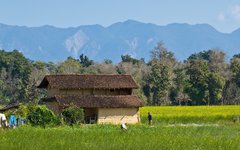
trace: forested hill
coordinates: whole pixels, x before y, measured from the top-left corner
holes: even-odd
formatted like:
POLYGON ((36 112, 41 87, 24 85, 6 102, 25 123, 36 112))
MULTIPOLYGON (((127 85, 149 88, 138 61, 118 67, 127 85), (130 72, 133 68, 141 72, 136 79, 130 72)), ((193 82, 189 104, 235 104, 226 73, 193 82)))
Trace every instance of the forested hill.
POLYGON ((56 62, 64 60, 69 56, 78 57, 82 53, 88 56, 95 61, 100 61, 109 58, 111 58, 113 62, 119 62, 122 54, 129 54, 136 58, 144 58, 148 60, 150 55, 149 53, 156 45, 158 41, 163 41, 168 49, 175 53, 176 57, 180 60, 187 58, 192 53, 213 48, 219 48, 224 50, 229 57, 230 57, 234 54, 238 53, 240 45, 240 29, 228 34, 219 32, 209 25, 205 24, 190 25, 188 24, 171 24, 164 26, 143 23, 131 20, 117 23, 107 27, 105 27, 98 25, 89 25, 67 28, 59 28, 51 26, 32 27, 18 26, 13 26, 2 24, 0 24, 0 49, 10 50, 17 49, 21 51, 26 57, 33 60, 52 61, 56 62))

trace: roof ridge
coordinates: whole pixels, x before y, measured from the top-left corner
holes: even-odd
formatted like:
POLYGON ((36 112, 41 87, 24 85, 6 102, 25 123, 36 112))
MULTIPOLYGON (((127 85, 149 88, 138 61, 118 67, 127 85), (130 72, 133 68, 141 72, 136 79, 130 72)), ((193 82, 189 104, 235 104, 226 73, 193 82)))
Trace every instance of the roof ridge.
POLYGON ((70 96, 73 97, 71 96, 82 97, 139 97, 136 95, 82 95, 72 94, 74 95, 70 94, 72 95, 64 94, 58 94, 60 95, 55 95, 47 98, 57 97, 55 96, 59 97, 57 96, 61 97, 59 96, 70 96))
POLYGON ((53 75, 46 75, 38 87, 41 88, 45 88, 50 84, 52 88, 60 88, 58 89, 69 88, 73 89, 76 88, 86 88, 84 89, 91 88, 135 88, 133 89, 139 88, 139 87, 131 75, 127 74, 123 75, 117 74, 71 74, 63 74, 55 75, 51 74, 53 75))
POLYGON ((132 76, 129 74, 48 74, 50 75, 45 75, 48 76, 132 76))

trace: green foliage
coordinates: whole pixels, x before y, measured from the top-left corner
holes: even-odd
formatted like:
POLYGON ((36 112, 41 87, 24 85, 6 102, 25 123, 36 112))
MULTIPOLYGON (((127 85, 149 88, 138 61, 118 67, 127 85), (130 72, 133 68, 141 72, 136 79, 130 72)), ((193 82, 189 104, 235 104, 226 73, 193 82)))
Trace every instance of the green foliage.
POLYGON ((22 101, 27 101, 28 95, 27 87, 30 77, 32 70, 32 65, 29 60, 24 57, 22 53, 21 53, 16 50, 11 51, 13 52, 5 52, 4 50, 0 50, 0 85, 1 83, 0 97, 3 101, 2 103, 14 102, 19 101, 24 102, 22 101))
POLYGON ((163 105, 167 103, 166 97, 168 93, 169 87, 169 68, 166 66, 160 63, 157 63, 153 65, 151 70, 153 71, 150 74, 150 81, 152 86, 151 90, 153 91, 153 103, 154 105, 158 105, 162 104, 163 105))
POLYGON ((233 79, 236 84, 240 87, 240 57, 239 59, 238 55, 235 55, 231 61, 231 67, 230 65, 231 70, 233 73, 233 79))
POLYGON ((58 74, 59 73, 68 74, 76 73, 80 73, 81 66, 79 62, 77 62, 79 61, 71 57, 68 57, 67 60, 63 61, 65 62, 60 63, 57 69, 58 74))
POLYGON ((84 113, 82 108, 79 108, 73 105, 65 109, 62 113, 64 120, 68 125, 70 125, 82 123, 84 122, 84 113))
POLYGON ((149 63, 149 64, 153 65, 158 62, 159 64, 159 62, 164 65, 169 67, 171 69, 170 72, 172 72, 174 67, 176 64, 176 59, 173 52, 170 51, 165 47, 163 42, 161 40, 154 49, 150 52, 151 54, 151 59, 149 63))
POLYGON ((69 74, 73 73, 88 74, 131 74, 140 87, 139 89, 134 90, 134 94, 141 98, 147 105, 199 105, 240 104, 240 53, 233 56, 230 62, 226 62, 225 54, 223 51, 216 49, 212 49, 193 54, 184 62, 178 62, 175 57, 174 54, 165 47, 163 42, 159 42, 151 52, 151 59, 147 63, 142 59, 133 58, 129 55, 121 55, 122 62, 114 65, 111 60, 107 59, 101 63, 95 62, 83 54, 77 59, 69 57, 64 61, 58 64, 51 62, 32 61, 25 58, 21 53, 16 50, 9 52, 0 49, 0 104, 4 105, 9 103, 16 102, 26 103, 44 97, 46 97, 46 90, 38 89, 37 87, 45 75, 50 74, 69 74))
POLYGON ((189 75, 189 84, 186 90, 193 102, 193 104, 200 105, 202 105, 207 103, 208 89, 208 80, 209 72, 208 68, 207 63, 206 61, 198 60, 191 60, 189 63, 186 74, 189 75))
POLYGON ((36 106, 35 108, 33 107, 29 107, 31 108, 28 113, 27 116, 28 122, 33 126, 40 126, 45 127, 49 125, 56 125, 58 122, 59 121, 52 111, 50 110, 45 106, 36 106))
POLYGON ((26 105, 20 105, 16 112, 17 117, 19 115, 24 118, 28 116, 27 115, 29 111, 29 110, 26 105))
POLYGON ((106 64, 112 64, 113 63, 112 60, 108 59, 105 59, 104 62, 106 64))
POLYGON ((197 53, 195 53, 190 56, 189 56, 188 60, 202 60, 209 61, 210 59, 210 54, 212 51, 213 50, 205 51, 204 49, 204 51, 197 53))
POLYGON ((173 79, 173 84, 176 86, 171 87, 170 93, 169 95, 170 99, 172 102, 172 104, 179 105, 181 105, 185 103, 186 104, 188 103, 189 99, 185 90, 186 90, 188 84, 187 80, 187 76, 185 72, 184 68, 178 68, 174 70, 175 77, 173 79))
POLYGON ((151 67, 151 71, 148 77, 148 83, 150 83, 150 85, 149 86, 145 86, 145 90, 147 90, 147 87, 151 86, 152 98, 151 103, 154 105, 168 105, 172 102, 170 102, 168 97, 170 90, 171 85, 173 76, 173 69, 176 64, 176 60, 173 53, 171 52, 165 47, 163 42, 159 42, 155 48, 151 51, 151 59, 149 63, 151 67))
POLYGON ((139 63, 141 61, 137 59, 131 57, 131 56, 127 54, 125 55, 121 55, 122 62, 129 62, 130 63, 131 62, 133 64, 139 63))
POLYGON ((194 60, 201 61, 206 61, 208 65, 208 68, 211 72, 220 73, 220 74, 222 77, 225 72, 227 67, 226 61, 225 63, 225 53, 223 51, 216 49, 211 49, 207 51, 204 51, 197 53, 191 55, 187 60, 188 61, 196 61, 194 60))
POLYGON ((213 105, 218 104, 219 104, 222 97, 222 93, 225 82, 225 79, 217 73, 210 73, 208 78, 208 82, 209 98, 210 102, 209 103, 213 105))
POLYGON ((190 83, 187 89, 188 92, 190 96, 193 101, 198 97, 202 98, 196 102, 195 100, 195 104, 212 104, 210 105, 218 104, 221 102, 222 96, 222 92, 225 84, 225 80, 224 76, 226 72, 225 58, 225 54, 221 51, 217 50, 210 50, 206 51, 200 52, 196 54, 192 54, 188 59, 188 61, 190 65, 191 66, 187 68, 187 72, 190 77, 190 83))
POLYGON ((223 94, 222 102, 220 103, 227 105, 239 105, 240 103, 240 89, 239 87, 235 82, 231 81, 227 81, 223 90, 222 96, 223 94))
POLYGON ((79 60, 81 65, 84 67, 89 67, 89 66, 94 64, 94 61, 89 59, 86 55, 85 57, 84 54, 81 54, 80 56, 80 60, 79 60))

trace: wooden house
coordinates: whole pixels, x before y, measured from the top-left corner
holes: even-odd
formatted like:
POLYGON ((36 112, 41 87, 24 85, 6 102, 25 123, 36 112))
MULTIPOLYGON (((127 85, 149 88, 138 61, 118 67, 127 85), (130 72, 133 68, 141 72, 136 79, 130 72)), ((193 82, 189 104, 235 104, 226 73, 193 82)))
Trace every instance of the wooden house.
POLYGON ((42 99, 43 104, 44 104, 58 114, 65 108, 72 104, 84 109, 85 114, 86 122, 90 122, 94 121, 98 123, 109 123, 118 124, 123 122, 132 124, 140 122, 140 118, 139 109, 142 105, 141 100, 137 96, 133 95, 133 89, 137 89, 139 87, 130 75, 46 75, 38 87, 47 89, 47 98, 42 99))

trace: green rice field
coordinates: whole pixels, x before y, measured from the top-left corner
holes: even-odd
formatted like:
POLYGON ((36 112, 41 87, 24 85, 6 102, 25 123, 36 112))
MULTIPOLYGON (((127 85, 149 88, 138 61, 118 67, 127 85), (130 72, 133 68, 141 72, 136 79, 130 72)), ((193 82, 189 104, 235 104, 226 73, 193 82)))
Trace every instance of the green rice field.
POLYGON ((14 129, 0 130, 0 149, 15 149, 34 150, 55 149, 59 150, 74 149, 106 150, 111 149, 126 149, 137 150, 141 149, 152 150, 173 149, 206 150, 217 149, 236 150, 240 149, 240 123, 232 120, 233 117, 237 117, 240 113, 240 106, 224 106, 176 107, 171 107, 166 106, 162 107, 145 107, 141 108, 142 123, 135 125, 127 125, 128 129, 124 131, 120 129, 120 126, 112 125, 78 125, 71 127, 67 126, 63 126, 52 128, 45 128, 27 126, 14 129), (154 121, 153 126, 149 126, 146 119, 148 110, 152 113, 154 121))

